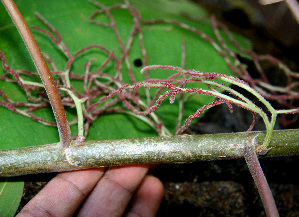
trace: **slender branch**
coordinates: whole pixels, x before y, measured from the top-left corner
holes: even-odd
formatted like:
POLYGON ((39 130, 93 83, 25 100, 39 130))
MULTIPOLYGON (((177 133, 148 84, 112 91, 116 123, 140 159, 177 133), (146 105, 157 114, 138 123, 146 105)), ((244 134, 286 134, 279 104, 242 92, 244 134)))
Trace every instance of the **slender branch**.
MULTIPOLYGON (((37 173, 54 172, 77 170, 88 168, 96 168, 106 166, 137 164, 187 163, 198 161, 213 160, 244 158, 244 146, 246 138, 252 139, 255 138, 255 147, 262 145, 267 132, 243 132, 241 133, 219 134, 199 135, 163 136, 159 137, 112 140, 90 141, 83 142, 79 144, 72 140, 71 145, 62 152, 57 149, 57 143, 46 145, 0 151, 0 177, 16 176, 20 175, 37 173)), ((269 157, 278 156, 299 155, 299 130, 282 130, 278 131, 273 131, 272 139, 269 147, 271 148, 265 156, 269 157)))
POLYGON ((26 45, 29 52, 33 60, 41 78, 47 93, 50 102, 52 107, 57 124, 58 132, 59 130, 60 142, 64 148, 69 146, 71 140, 71 136, 70 129, 65 112, 63 105, 53 78, 40 50, 37 43, 23 17, 15 4, 12 0, 1 0, 7 10, 26 45))
POLYGON ((278 217, 279 215, 273 196, 270 188, 267 181, 260 164, 256 153, 254 145, 255 141, 254 142, 255 138, 251 139, 247 138, 246 140, 245 138, 244 151, 244 157, 248 166, 248 167, 257 187, 264 206, 267 216, 272 217, 278 217))
POLYGON ((87 99, 87 97, 80 99, 69 89, 61 87, 60 89, 68 93, 72 98, 75 104, 76 110, 77 110, 78 124, 78 136, 83 136, 84 134, 84 122, 83 111, 82 109, 83 105, 82 105, 87 99))

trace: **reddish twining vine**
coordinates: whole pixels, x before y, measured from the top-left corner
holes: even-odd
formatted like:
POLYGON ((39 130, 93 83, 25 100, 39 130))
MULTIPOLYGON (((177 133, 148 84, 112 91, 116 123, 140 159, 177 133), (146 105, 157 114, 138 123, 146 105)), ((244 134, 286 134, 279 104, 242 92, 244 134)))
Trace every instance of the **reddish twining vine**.
MULTIPOLYGON (((298 87, 298 73, 293 72, 284 64, 272 56, 266 55, 258 55, 254 51, 243 49, 237 42, 227 28, 212 16, 211 21, 215 36, 215 40, 196 28, 175 20, 164 19, 144 20, 139 12, 128 2, 107 7, 99 2, 93 1, 92 3, 100 8, 90 15, 90 22, 103 27, 111 28, 115 35, 122 54, 118 57, 114 52, 101 45, 93 45, 83 48, 72 54, 64 42, 60 34, 48 21, 38 14, 35 15, 46 25, 48 29, 34 27, 32 28, 48 36, 57 47, 67 58, 66 68, 61 72, 50 56, 44 53, 46 59, 52 69, 51 73, 55 75, 55 81, 60 93, 64 106, 75 107, 74 98, 71 93, 81 100, 84 125, 84 133, 86 137, 90 125, 101 113, 122 112, 137 116, 153 127, 160 135, 171 134, 161 120, 154 112, 161 104, 164 99, 169 97, 171 103, 178 99, 180 107, 178 116, 176 134, 183 132, 190 124, 192 120, 199 116, 203 111, 217 105, 226 103, 232 111, 231 103, 249 109, 253 114, 254 120, 249 130, 255 125, 255 113, 259 112, 267 118, 266 113, 256 106, 248 99, 240 95, 233 90, 219 83, 214 79, 228 79, 232 84, 250 86, 269 100, 277 100, 282 108, 290 109, 295 108, 294 101, 299 98, 298 87), (192 70, 183 70, 186 60, 186 50, 185 41, 182 42, 182 58, 181 67, 165 66, 148 66, 148 56, 144 41, 143 26, 159 25, 161 23, 184 29, 210 43, 225 60, 230 69, 242 80, 217 73, 202 73, 192 70), (75 74, 72 70, 72 66, 79 56, 93 49, 98 50, 106 55, 106 59, 97 70, 90 71, 95 59, 93 58, 86 62, 84 75, 75 74), (193 94, 204 94, 218 98, 217 100, 200 108, 192 114, 182 123, 182 115, 184 111, 184 104, 193 94), (127 42, 121 39, 117 24, 111 11, 120 9, 129 11, 134 22, 127 42), (144 81, 137 82, 131 66, 130 51, 135 40, 138 40, 142 55, 144 81), (272 85, 263 70, 262 65, 266 61, 281 69, 286 78, 286 84, 279 86, 272 85), (253 78, 238 58, 245 55, 250 56, 260 76, 253 78), (166 79, 150 79, 149 69, 166 69, 176 71, 173 75, 166 79), (207 89, 192 88, 185 88, 186 84, 194 83, 201 82, 206 83, 207 89), (80 80, 83 85, 83 92, 79 92, 72 85, 72 80, 80 80), (109 23, 97 22, 96 17, 100 14, 105 14, 110 21, 109 23), (114 75, 103 73, 108 64, 114 65, 114 75), (226 44, 221 30, 235 47, 231 50, 226 44), (126 84, 123 79, 124 70, 129 74, 130 84, 126 84), (154 95, 150 95, 149 88, 157 88, 154 95), (144 88, 145 98, 141 97, 140 87, 144 88), (236 99, 229 98, 221 91, 225 91, 236 99), (125 64, 127 68, 126 71, 121 67, 125 64), (121 107, 119 101, 123 103, 121 107), (249 108, 245 105, 250 104, 249 108)), ((18 83, 25 92, 28 102, 13 102, 4 91, 0 89, 0 105, 14 112, 31 118, 46 125, 56 126, 56 124, 35 115, 33 111, 50 106, 42 84, 36 82, 24 80, 24 77, 37 77, 37 73, 24 70, 14 70, 7 64, 4 53, 0 50, 0 56, 4 74, 0 75, 2 81, 18 83)), ((77 122, 77 118, 69 122, 73 124, 77 122)), ((288 120, 287 124, 294 120, 288 120)))

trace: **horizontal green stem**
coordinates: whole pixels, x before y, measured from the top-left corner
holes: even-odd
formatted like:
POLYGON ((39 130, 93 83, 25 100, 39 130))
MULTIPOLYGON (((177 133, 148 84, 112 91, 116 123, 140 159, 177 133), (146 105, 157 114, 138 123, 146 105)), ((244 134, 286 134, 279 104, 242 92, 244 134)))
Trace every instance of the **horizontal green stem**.
MULTIPOLYGON (((88 168, 94 168, 107 166, 137 164, 153 164, 176 163, 189 163, 199 161, 229 159, 243 158, 243 151, 246 138, 252 139, 256 137, 254 146, 257 148, 262 145, 266 134, 265 132, 244 132, 240 133, 220 134, 196 135, 168 136, 144 138, 113 140, 89 141, 83 142, 79 146, 74 142, 67 148, 63 150, 57 148, 58 143, 50 144, 39 146, 7 150, 0 150, 0 177, 16 176, 28 174, 54 172, 77 170, 88 168)), ((273 131, 272 139, 269 145, 270 150, 265 156, 273 157, 278 156, 299 155, 299 130, 283 130, 279 131, 273 131)))

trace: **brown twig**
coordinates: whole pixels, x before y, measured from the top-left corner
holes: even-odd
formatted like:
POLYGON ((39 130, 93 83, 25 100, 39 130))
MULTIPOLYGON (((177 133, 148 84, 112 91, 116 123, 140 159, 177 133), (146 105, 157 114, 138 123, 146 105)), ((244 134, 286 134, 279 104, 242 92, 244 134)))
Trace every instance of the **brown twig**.
POLYGON ((32 58, 39 73, 45 88, 52 107, 57 124, 58 132, 59 130, 60 142, 64 148, 69 146, 71 138, 70 128, 67 119, 63 105, 53 78, 40 50, 39 47, 23 17, 15 4, 12 0, 1 0, 7 10, 26 45, 29 52, 32 58))

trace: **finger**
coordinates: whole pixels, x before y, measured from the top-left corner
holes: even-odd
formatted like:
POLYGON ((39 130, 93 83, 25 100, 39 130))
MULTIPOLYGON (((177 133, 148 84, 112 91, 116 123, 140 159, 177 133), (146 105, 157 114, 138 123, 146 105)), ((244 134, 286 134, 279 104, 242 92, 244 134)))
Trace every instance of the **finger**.
POLYGON ((86 200, 77 216, 91 217, 98 216, 105 216, 109 217, 118 216, 122 216, 128 204, 134 193, 144 178, 148 170, 148 166, 129 166, 125 167, 117 167, 108 169, 103 177, 86 200))
POLYGON ((100 178, 104 175, 105 169, 101 168, 102 169, 94 169, 78 171, 60 173, 55 177, 28 203, 18 215, 18 217, 25 216, 32 216, 36 217, 41 216, 43 217, 48 216, 72 216, 85 198, 92 190, 95 186, 100 178))
POLYGON ((156 214, 159 208, 164 192, 163 185, 159 179, 155 177, 148 175, 143 181, 140 186, 136 193, 130 206, 127 212, 126 217, 137 217, 141 216, 146 217, 152 217, 156 216, 156 214))

